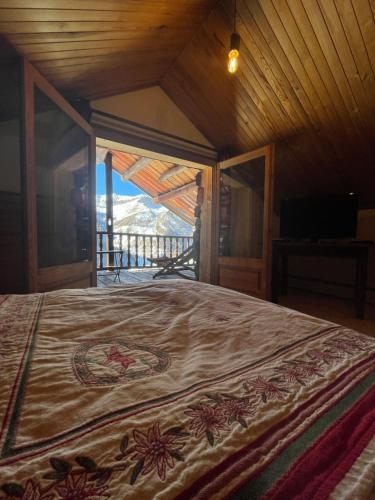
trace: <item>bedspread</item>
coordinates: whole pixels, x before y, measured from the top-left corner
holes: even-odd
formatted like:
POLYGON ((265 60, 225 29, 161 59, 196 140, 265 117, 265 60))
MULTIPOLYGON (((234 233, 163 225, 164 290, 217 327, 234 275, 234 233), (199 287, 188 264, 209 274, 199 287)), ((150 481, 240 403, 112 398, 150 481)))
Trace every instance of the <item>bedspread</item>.
POLYGON ((334 324, 228 290, 210 285, 179 280, 163 281, 103 289, 63 290, 41 294, 0 296, 0 498, 20 498, 29 500, 126 498, 153 499, 227 498, 318 499, 368 498, 375 485, 375 339, 334 324))

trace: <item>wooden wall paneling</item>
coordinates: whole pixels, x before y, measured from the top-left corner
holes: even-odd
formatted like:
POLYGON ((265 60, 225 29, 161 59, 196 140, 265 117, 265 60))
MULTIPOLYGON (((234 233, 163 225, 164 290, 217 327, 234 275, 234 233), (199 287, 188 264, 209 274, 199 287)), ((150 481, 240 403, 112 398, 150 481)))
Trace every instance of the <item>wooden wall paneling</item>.
POLYGON ((21 138, 22 156, 21 174, 22 182, 22 193, 24 201, 25 241, 25 268, 26 292, 38 292, 38 283, 37 270, 38 264, 37 241, 37 222, 36 199, 36 177, 34 163, 34 89, 32 67, 25 59, 22 62, 23 84, 22 136, 21 138))
POLYGON ((25 290, 25 276, 24 225, 22 224, 23 216, 23 206, 21 193, 16 193, 0 191, 0 218, 1 238, 0 261, 1 278, 0 281, 0 293, 23 293, 25 290))

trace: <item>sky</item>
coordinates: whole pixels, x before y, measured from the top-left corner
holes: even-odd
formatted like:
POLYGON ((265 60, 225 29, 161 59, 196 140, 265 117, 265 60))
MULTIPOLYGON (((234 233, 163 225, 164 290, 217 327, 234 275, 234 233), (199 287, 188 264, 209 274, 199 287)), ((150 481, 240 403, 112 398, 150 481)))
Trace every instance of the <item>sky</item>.
MULTIPOLYGON (((140 194, 145 194, 133 184, 128 181, 123 182, 120 176, 114 169, 112 174, 113 180, 113 193, 124 195, 133 196, 139 195, 140 194)), ((101 195, 106 193, 105 186, 105 167, 104 163, 97 164, 96 177, 96 194, 101 195)))

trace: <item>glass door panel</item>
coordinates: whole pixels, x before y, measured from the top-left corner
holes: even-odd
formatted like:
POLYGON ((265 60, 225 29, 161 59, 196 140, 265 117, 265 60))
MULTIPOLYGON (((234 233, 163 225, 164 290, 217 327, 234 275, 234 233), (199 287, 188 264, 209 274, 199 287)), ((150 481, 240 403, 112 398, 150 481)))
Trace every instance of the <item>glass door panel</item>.
POLYGON ((270 291, 270 260, 271 238, 271 220, 273 208, 273 170, 274 146, 270 145, 248 153, 218 163, 218 183, 217 187, 218 199, 218 251, 217 282, 224 287, 236 289, 263 298, 268 298, 270 291))
POLYGON ((220 236, 219 255, 230 257, 245 257, 257 259, 261 259, 263 254, 264 205, 265 167, 265 158, 261 157, 221 170, 220 181, 220 236))
POLYGON ((34 121, 35 139, 34 153, 35 161, 36 183, 37 226, 38 268, 70 264, 89 260, 90 238, 89 186, 89 160, 90 136, 79 125, 40 90, 36 86, 34 90, 35 123, 34 121))

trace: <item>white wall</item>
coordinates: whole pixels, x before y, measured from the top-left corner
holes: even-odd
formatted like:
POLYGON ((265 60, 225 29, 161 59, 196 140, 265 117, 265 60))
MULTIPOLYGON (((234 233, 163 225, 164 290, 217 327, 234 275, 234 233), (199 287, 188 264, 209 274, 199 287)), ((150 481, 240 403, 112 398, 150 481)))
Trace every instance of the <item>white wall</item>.
POLYGON ((208 146, 212 146, 193 124, 159 86, 155 86, 144 89, 97 100, 91 101, 92 108, 98 110, 130 120, 140 124, 148 126, 163 132, 173 134, 182 138, 208 146))

